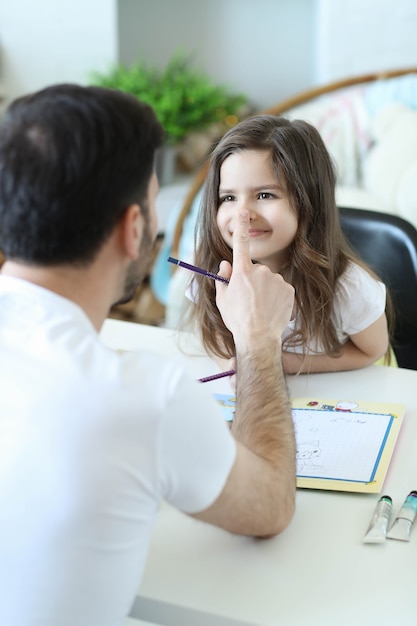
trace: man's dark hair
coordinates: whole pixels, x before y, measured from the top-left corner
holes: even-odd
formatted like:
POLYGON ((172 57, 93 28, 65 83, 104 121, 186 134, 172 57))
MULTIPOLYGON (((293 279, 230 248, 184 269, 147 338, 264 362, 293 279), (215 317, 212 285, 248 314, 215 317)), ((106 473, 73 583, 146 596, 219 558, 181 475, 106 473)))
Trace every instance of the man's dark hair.
POLYGON ((126 93, 98 87, 86 87, 70 84, 52 86, 14 101, 8 109, 0 129, 0 248, 6 257, 32 264, 51 265, 71 263, 85 264, 91 261, 112 231, 120 217, 130 204, 137 203, 145 210, 148 185, 153 170, 155 151, 163 144, 164 132, 152 108, 126 93))

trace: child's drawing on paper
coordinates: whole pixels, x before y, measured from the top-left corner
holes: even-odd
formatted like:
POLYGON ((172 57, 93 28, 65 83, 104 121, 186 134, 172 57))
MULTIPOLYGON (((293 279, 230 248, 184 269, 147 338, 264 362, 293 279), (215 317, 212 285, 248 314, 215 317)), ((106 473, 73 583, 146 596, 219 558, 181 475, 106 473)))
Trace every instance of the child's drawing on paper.
MULTIPOLYGON (((385 477, 384 468, 380 467, 381 459, 390 457, 404 412, 404 406, 395 404, 354 402, 344 399, 338 399, 302 398, 294 401, 292 410, 296 440, 297 485, 304 487, 310 478, 322 488, 334 488, 340 484, 342 490, 365 491, 375 492, 381 485, 381 476, 385 477), (355 485, 353 489, 343 483, 355 485)), ((214 395, 226 420, 230 423, 235 418, 236 398, 233 394, 215 394, 214 395)))
POLYGON ((317 465, 313 460, 319 457, 321 452, 320 448, 319 441, 306 441, 304 442, 297 442, 296 451, 297 474, 301 474, 306 473, 311 474, 315 472, 322 471, 324 469, 321 465, 317 465))

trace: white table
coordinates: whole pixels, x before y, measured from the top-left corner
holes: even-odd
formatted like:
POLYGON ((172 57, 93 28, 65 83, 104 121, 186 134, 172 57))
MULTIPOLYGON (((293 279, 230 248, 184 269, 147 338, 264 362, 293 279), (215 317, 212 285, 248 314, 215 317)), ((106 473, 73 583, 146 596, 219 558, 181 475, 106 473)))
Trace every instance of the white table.
MULTIPOLYGON (((102 339, 110 348, 125 350, 135 350, 140 348, 153 351, 168 357, 174 358, 183 364, 192 376, 197 379, 220 371, 217 364, 207 357, 199 342, 190 333, 178 333, 172 329, 162 328, 126 322, 118 320, 107 319, 101 332, 102 339)), ((230 392, 230 386, 226 379, 216 381, 215 391, 226 393, 230 392)))
MULTIPOLYGON (((284 533, 270 540, 259 540, 234 536, 188 517, 164 504, 153 534, 145 573, 131 616, 168 626, 315 626, 415 626, 417 619, 415 600, 417 584, 417 528, 413 529, 410 543, 388 540, 383 545, 364 545, 362 540, 379 495, 298 490, 295 518, 284 533)), ((393 498, 393 517, 410 491, 417 488, 417 372, 374 366, 353 372, 290 377, 289 388, 292 396, 311 396, 349 400, 404 402, 407 409, 383 491, 393 498)), ((172 331, 107 321, 103 330, 103 340, 113 347, 134 348, 142 344, 164 354, 175 355, 177 349, 172 331)), ((196 376, 216 371, 216 366, 206 357, 191 358, 181 355, 196 376)), ((216 383, 212 390, 223 391, 228 382, 222 381, 222 388, 216 383)))

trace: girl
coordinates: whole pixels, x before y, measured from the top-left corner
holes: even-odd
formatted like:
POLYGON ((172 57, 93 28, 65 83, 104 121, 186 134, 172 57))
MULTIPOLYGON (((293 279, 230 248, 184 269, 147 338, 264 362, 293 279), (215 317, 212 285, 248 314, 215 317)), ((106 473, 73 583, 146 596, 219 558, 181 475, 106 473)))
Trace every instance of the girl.
MULTIPOLYGON (((195 265, 216 273, 222 260, 232 261, 232 238, 236 211, 244 207, 250 214, 250 249, 253 262, 265 264, 274 272, 278 272, 295 287, 296 300, 292 319, 282 338, 284 366, 287 373, 332 371, 353 369, 370 365, 389 351, 389 335, 387 327, 385 287, 352 250, 342 232, 335 200, 336 177, 330 156, 317 130, 310 123, 265 114, 246 119, 235 126, 221 139, 212 154, 196 228, 195 265)), ((203 343, 208 352, 220 359, 234 358, 234 348, 232 336, 223 323, 215 302, 215 282, 197 274, 193 277, 190 292, 194 305, 191 316, 201 333, 203 343)))

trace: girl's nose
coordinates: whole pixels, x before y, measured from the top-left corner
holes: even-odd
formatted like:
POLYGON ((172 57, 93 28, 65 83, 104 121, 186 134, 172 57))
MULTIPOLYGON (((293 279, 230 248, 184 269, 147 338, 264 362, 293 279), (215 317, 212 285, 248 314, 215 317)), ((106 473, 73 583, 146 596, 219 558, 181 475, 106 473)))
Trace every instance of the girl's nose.
POLYGON ((241 207, 245 209, 249 212, 249 217, 252 222, 257 216, 256 209, 253 203, 250 199, 246 199, 248 200, 243 200, 241 204, 241 207))

